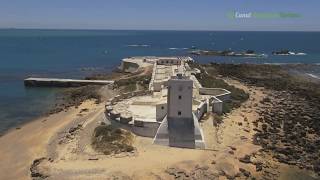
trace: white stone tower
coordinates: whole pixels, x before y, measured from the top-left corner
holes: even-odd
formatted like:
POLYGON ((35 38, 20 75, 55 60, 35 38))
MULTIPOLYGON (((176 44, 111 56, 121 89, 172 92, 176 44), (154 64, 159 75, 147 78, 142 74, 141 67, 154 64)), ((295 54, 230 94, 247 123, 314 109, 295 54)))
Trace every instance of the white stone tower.
POLYGON ((184 119, 193 119, 192 110, 192 103, 193 81, 186 77, 187 76, 183 76, 179 73, 176 77, 172 77, 168 82, 168 94, 167 101, 168 107, 170 107, 168 110, 168 118, 170 118, 177 119, 175 118, 184 119))
POLYGON ((177 76, 171 78, 168 82, 168 94, 167 101, 168 109, 166 118, 162 122, 159 128, 153 143, 167 145, 175 147, 188 148, 204 148, 205 146, 203 139, 203 135, 199 126, 198 120, 192 111, 193 95, 193 81, 188 77, 181 74, 177 74, 177 76))
POLYGON ((192 108, 192 101, 193 81, 186 77, 179 74, 175 77, 172 77, 168 82, 168 96, 167 100, 168 108, 167 120, 168 120, 169 143, 170 146, 191 148, 195 148, 194 126, 192 108))

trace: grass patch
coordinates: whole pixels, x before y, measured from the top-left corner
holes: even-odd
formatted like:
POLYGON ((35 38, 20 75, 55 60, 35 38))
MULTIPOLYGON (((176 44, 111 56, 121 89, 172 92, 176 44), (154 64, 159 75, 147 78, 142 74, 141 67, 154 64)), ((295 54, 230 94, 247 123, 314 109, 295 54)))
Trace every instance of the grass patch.
POLYGON ((101 125, 97 127, 96 126, 92 139, 92 146, 96 151, 101 152, 107 155, 114 154, 118 154, 124 152, 132 152, 134 151, 134 147, 132 146, 134 138, 134 135, 130 132, 126 130, 112 127, 111 125, 101 125))
POLYGON ((119 88, 122 92, 131 92, 136 90, 137 85, 138 85, 147 91, 149 83, 151 79, 151 76, 147 75, 142 75, 144 76, 136 76, 124 79, 116 80, 114 84, 115 86, 115 87, 119 88))
POLYGON ((231 92, 231 94, 230 99, 224 102, 223 103, 223 113, 228 113, 232 111, 232 109, 239 108, 242 103, 246 101, 249 97, 249 94, 247 93, 243 90, 230 85, 221 79, 216 78, 217 74, 213 72, 211 72, 205 73, 205 69, 200 65, 195 63, 192 63, 192 67, 195 67, 201 70, 202 73, 196 75, 196 77, 203 87, 210 88, 222 88, 227 90, 231 92))
POLYGON ((54 107, 48 112, 48 114, 52 114, 60 112, 66 110, 71 107, 73 106, 78 107, 83 102, 90 99, 94 99, 98 105, 102 100, 102 96, 99 91, 101 87, 102 86, 92 85, 87 85, 89 86, 84 86, 73 88, 68 88, 60 92, 59 93, 56 98, 56 103, 54 107))

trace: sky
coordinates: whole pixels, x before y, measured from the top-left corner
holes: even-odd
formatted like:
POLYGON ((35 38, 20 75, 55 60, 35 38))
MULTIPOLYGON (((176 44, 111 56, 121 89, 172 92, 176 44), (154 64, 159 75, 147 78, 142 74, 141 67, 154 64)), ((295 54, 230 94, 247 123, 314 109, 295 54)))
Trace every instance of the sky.
POLYGON ((0 0, 0 28, 34 28, 57 29, 124 29, 147 30, 223 30, 258 31, 320 31, 320 0, 211 0, 110 0, 0 0), (282 18, 274 15, 280 13, 293 14, 297 17, 290 17, 282 18), (247 14, 246 18, 238 16, 241 14, 247 14), (261 15, 258 17, 254 15, 261 15))

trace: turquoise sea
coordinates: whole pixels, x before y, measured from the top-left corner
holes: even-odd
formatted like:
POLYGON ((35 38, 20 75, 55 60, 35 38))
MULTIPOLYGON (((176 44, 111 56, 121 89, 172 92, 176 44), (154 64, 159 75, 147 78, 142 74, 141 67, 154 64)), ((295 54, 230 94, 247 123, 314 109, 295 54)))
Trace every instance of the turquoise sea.
MULTIPOLYGON (((33 30, 11 29, 1 29, 0 34, 0 134, 11 128, 40 116, 54 103, 55 95, 59 89, 47 88, 24 88, 23 79, 30 76, 37 77, 49 77, 82 78, 88 75, 100 72, 109 72, 119 64, 122 58, 130 56, 140 56, 153 55, 157 56, 182 55, 188 55, 188 48, 195 47, 201 49, 245 51, 249 49, 261 53, 267 54, 268 58, 202 57, 194 56, 195 61, 204 62, 235 63, 302 63, 315 64, 316 68, 320 63, 320 32, 238 32, 216 31, 156 31, 100 30, 33 30), (304 56, 274 56, 270 53, 282 49, 287 49, 308 54, 304 56)), ((319 67, 308 72, 316 77, 320 75, 319 67)))

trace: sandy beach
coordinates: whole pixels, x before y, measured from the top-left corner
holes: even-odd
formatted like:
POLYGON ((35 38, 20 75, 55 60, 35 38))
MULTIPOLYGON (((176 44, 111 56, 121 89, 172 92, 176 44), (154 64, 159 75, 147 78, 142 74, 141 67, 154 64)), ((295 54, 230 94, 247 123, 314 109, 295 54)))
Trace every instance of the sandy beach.
POLYGON ((0 140, 1 147, 0 148, 0 172, 1 176, 0 179, 30 179, 30 167, 32 163, 36 158, 45 157, 47 154, 47 148, 49 140, 61 129, 73 122, 81 110, 85 108, 90 109, 90 111, 94 111, 98 109, 103 107, 95 105, 93 101, 87 101, 81 105, 78 109, 72 108, 67 111, 52 115, 48 117, 44 117, 33 121, 22 126, 21 129, 13 129, 1 137, 0 140))

